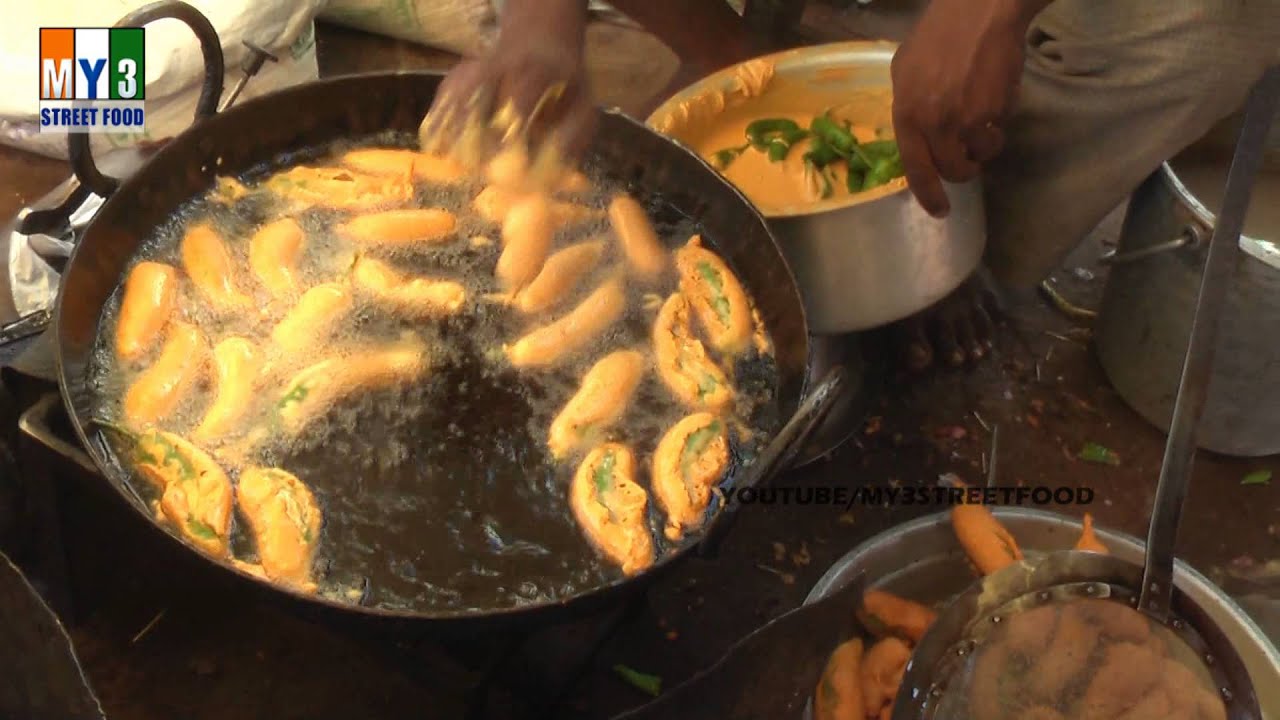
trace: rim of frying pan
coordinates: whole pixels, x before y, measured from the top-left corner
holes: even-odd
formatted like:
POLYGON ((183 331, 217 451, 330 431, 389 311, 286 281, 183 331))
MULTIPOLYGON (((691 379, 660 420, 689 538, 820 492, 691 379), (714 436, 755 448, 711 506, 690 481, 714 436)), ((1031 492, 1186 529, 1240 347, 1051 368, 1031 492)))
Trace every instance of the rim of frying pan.
MULTIPOLYGON (((87 430, 92 423, 70 390, 66 338, 63 332, 66 293, 75 283, 66 280, 94 270, 86 267, 93 256, 83 257, 83 240, 93 234, 102 215, 134 198, 161 161, 184 154, 210 128, 268 106, 283 105, 293 95, 330 90, 336 102, 359 102, 359 95, 333 89, 358 87, 361 82, 394 78, 419 78, 438 86, 445 72, 413 70, 340 75, 292 86, 253 98, 191 126, 164 145, 108 197, 71 252, 58 292, 54 322, 56 367, 62 399, 75 434, 104 477, 142 519, 209 565, 234 574, 243 580, 307 604, 344 612, 395 620, 457 621, 514 619, 578 607, 605 600, 653 579, 693 551, 710 521, 710 516, 700 531, 637 576, 623 576, 558 599, 513 606, 477 609, 422 610, 366 606, 301 592, 245 572, 226 561, 213 558, 184 541, 168 526, 157 522, 133 487, 133 473, 104 439, 100 429, 87 430)), ((747 197, 686 146, 662 135, 616 107, 596 109, 600 116, 610 116, 654 136, 699 165, 707 178, 739 200, 746 220, 758 223, 771 243, 779 269, 788 278, 804 352, 804 371, 789 414, 784 406, 779 422, 787 422, 813 387, 809 371, 812 361, 808 321, 795 277, 763 215, 747 197)), ((276 149, 260 160, 265 162, 286 152, 308 150, 308 146, 276 149)), ((723 482, 732 482, 748 465, 735 464, 723 482)), ((117 273, 108 298, 117 292, 122 277, 117 273)), ((212 187, 216 169, 202 169, 212 187)), ((93 350, 92 346, 85 351, 85 368, 89 367, 93 350)), ((137 238, 128 253, 131 258, 144 238, 137 238)), ((106 305, 96 307, 95 329, 106 305)), ((759 295, 750 287, 746 288, 753 298, 759 295)), ((95 345, 101 328, 94 330, 95 345)), ((86 405, 90 390, 84 388, 86 405)), ((85 384, 82 379, 74 385, 78 388, 85 384)), ((721 245, 712 237, 713 246, 721 245)), ((778 388, 780 402, 783 387, 778 388)))

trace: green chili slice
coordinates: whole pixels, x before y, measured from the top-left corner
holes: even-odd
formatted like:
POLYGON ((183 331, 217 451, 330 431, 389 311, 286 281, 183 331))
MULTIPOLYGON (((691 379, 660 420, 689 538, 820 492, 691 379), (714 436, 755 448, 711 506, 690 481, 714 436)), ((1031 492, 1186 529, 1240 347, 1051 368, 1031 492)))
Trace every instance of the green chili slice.
POLYGON ((821 138, 835 149, 843 153, 849 153, 857 144, 857 140, 849 129, 841 126, 826 113, 813 119, 810 125, 810 131, 813 135, 821 138))
POLYGON ((810 150, 804 155, 804 160, 815 167, 823 167, 843 157, 840 151, 839 151, 818 135, 815 135, 810 138, 810 150))
POLYGON ((192 535, 205 540, 215 540, 219 537, 216 532, 212 527, 201 521, 189 516, 187 520, 187 526, 192 535))
POLYGON ((292 403, 297 402, 302 402, 309 395, 309 389, 305 383, 299 383, 283 396, 281 398, 277 404, 277 408, 282 410, 292 403))
POLYGON ((748 143, 741 146, 722 149, 713 154, 713 162, 719 170, 724 170, 745 151, 752 146, 748 143))
POLYGON ((859 192, 862 188, 865 180, 865 174, 863 171, 850 168, 846 176, 846 189, 851 193, 859 192))
POLYGON ((688 477, 690 467, 697 458, 721 431, 721 423, 717 420, 712 422, 705 427, 695 431, 686 438, 681 458, 681 468, 682 476, 688 477))
POLYGON ((708 262, 700 262, 697 267, 699 273, 709 286, 712 292, 712 304, 720 321, 727 326, 729 322, 730 309, 728 301, 723 294, 723 282, 713 267, 708 262))
POLYGON ((609 490, 612 486, 613 475, 615 463, 615 454, 610 451, 601 461, 594 474, 594 480, 597 492, 602 495, 609 490))

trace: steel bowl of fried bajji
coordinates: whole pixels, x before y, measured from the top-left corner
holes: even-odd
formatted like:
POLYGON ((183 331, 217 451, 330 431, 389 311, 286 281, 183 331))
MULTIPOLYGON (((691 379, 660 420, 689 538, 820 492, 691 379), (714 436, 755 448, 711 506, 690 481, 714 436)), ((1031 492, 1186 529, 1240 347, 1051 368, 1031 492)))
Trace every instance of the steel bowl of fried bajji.
MULTIPOLYGON (((1144 542, 1130 535, 1095 527, 1090 514, 1081 519, 1034 509, 966 506, 959 514, 953 510, 923 517, 872 537, 835 562, 810 591, 805 604, 817 602, 863 574, 868 588, 855 611, 866 634, 846 640, 833 652, 806 709, 805 720, 889 720, 898 688, 913 648, 946 603, 1013 557, 1031 559, 1048 552, 1073 549, 1107 553, 1142 564, 1144 542)), ((1175 584, 1210 615, 1239 651, 1253 683, 1264 719, 1280 718, 1280 654, 1253 620, 1226 593, 1184 562, 1175 562, 1175 584)))
POLYGON ((716 72, 673 95, 647 118, 648 125, 698 154, 755 204, 768 221, 799 284, 812 332, 836 335, 868 329, 903 319, 941 300, 976 270, 985 247, 986 226, 980 181, 945 185, 952 210, 945 219, 927 214, 908 189, 892 125, 890 62, 897 47, 895 43, 858 41, 811 46, 763 56, 716 72))

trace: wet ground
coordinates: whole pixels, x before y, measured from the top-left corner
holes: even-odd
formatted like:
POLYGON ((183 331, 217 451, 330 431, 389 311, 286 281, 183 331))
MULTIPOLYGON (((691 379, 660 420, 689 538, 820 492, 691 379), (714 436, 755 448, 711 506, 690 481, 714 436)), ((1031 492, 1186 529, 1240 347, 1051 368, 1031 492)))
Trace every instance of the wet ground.
MULTIPOLYGON (((404 632, 396 640, 339 630, 218 580, 188 558, 171 558, 149 535, 74 481, 60 481, 76 578, 69 628, 94 689, 112 720, 366 718, 461 717, 464 688, 475 676, 464 655, 421 646, 404 632)), ((1086 326, 1071 321, 1035 297, 1011 305, 993 357, 977 367, 891 381, 874 389, 875 400, 853 443, 781 482, 809 485, 930 486, 945 472, 981 482, 992 427, 999 426, 1001 484, 1089 486, 1096 492, 1092 506, 1059 508, 1069 514, 1092 513, 1100 526, 1144 535, 1165 438, 1130 411, 1109 387, 1093 355, 1086 326), (1099 443, 1119 456, 1116 466, 1086 462, 1078 456, 1085 443, 1099 443)), ((620 663, 661 677, 668 688, 714 661, 732 641, 800 601, 833 560, 870 535, 938 507, 754 506, 744 511, 717 561, 692 560, 658 582, 604 647, 561 716, 602 717, 644 702, 647 696, 619 680, 612 667, 620 663)), ((1200 455, 1178 554, 1203 572, 1234 586, 1227 576, 1280 556, 1280 493, 1274 484, 1241 484, 1250 473, 1271 470, 1280 482, 1280 458, 1244 461, 1200 455)), ((441 58, 404 46, 331 31, 321 34, 321 63, 326 72, 354 67, 439 65, 441 58)), ((63 178, 62 166, 0 150, 0 217, 6 217, 63 178)), ((1079 305, 1095 308, 1107 278, 1093 260, 1118 231, 1119 213, 1109 218, 1055 280, 1060 291, 1079 305)), ((538 675, 517 664, 501 672, 510 685, 538 675)), ((47 467, 29 463, 27 480, 48 478, 47 467)), ((514 704, 521 690, 501 695, 514 704)), ((477 640, 458 650, 477 650, 477 640)))

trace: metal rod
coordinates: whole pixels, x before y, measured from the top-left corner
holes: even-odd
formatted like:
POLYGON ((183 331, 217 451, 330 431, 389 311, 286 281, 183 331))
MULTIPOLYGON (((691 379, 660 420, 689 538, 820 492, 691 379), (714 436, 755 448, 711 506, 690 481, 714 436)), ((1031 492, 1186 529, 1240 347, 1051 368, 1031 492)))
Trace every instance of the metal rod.
POLYGON ((1251 92, 1228 175, 1224 199, 1210 241, 1170 430, 1168 436, 1147 539, 1147 549, 1139 607, 1158 619, 1167 618, 1172 590, 1173 567, 1178 527, 1188 488, 1196 449, 1196 431, 1208 395, 1219 321, 1227 292, 1236 268, 1239 240, 1255 180, 1262 161, 1263 150, 1280 94, 1280 64, 1266 71, 1251 92))

